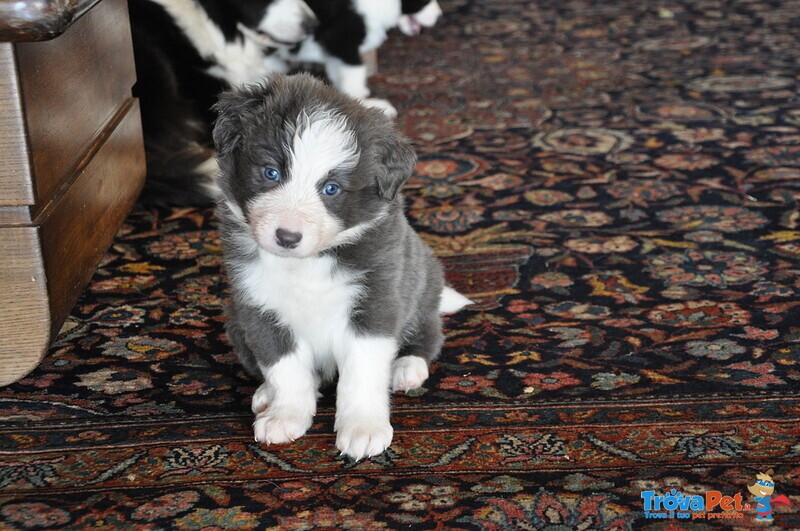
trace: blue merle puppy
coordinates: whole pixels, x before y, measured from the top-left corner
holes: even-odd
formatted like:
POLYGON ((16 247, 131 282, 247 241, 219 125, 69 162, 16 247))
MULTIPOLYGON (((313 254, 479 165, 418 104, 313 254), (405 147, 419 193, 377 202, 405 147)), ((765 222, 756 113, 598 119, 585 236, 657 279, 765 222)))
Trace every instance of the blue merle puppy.
POLYGON ((405 219, 400 188, 412 173, 416 160, 412 147, 381 111, 364 106, 307 75, 273 75, 261 85, 238 88, 223 94, 216 108, 219 115, 214 131, 220 169, 219 184, 222 194, 218 207, 227 273, 233 296, 227 308, 227 331, 242 365, 264 381, 252 398, 255 440, 269 444, 287 443, 303 435, 312 424, 320 383, 338 376, 335 427, 337 449, 354 460, 382 453, 391 443, 390 392, 416 389, 427 379, 429 365, 438 355, 443 342, 440 313, 455 312, 470 301, 444 285, 442 266, 405 219))

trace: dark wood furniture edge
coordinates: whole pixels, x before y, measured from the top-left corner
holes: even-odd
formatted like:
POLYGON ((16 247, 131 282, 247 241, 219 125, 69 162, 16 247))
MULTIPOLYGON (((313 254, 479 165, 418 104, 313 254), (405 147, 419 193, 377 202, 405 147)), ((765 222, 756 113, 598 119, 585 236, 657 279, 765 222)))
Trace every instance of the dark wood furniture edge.
POLYGON ((123 103, 105 124, 69 173, 71 176, 62 183, 59 189, 55 191, 34 215, 33 225, 40 226, 44 224, 54 208, 56 208, 64 196, 68 193, 75 183, 82 175, 108 140, 116 133, 120 125, 131 112, 139 113, 139 104, 137 98, 130 98, 123 103))
POLYGON ((129 91, 135 78, 126 0, 0 0, 0 38, 10 42, 0 42, 0 148, 7 163, 0 173, 0 369, 0 387, 23 378, 41 362, 60 329, 140 193, 146 175, 139 104, 129 91))
POLYGON ((38 41, 51 39, 61 34, 75 21, 101 0, 0 0, 0 41, 20 42, 25 41, 38 41))
POLYGON ((51 341, 55 339, 73 306, 93 275, 106 250, 110 247, 118 230, 131 210, 143 187, 145 175, 145 157, 142 138, 140 109, 138 99, 129 99, 119 112, 96 153, 79 171, 77 176, 59 200, 51 203, 43 213, 40 226, 44 265, 48 278, 48 290, 51 325, 51 341), (64 263, 68 256, 72 262, 71 267, 64 269, 64 263))
POLYGON ((92 156, 87 155, 76 169, 77 176, 62 190, 58 201, 52 201, 36 220, 40 225, 0 227, 0 249, 8 259, 0 260, 0 277, 8 279, 11 290, 0 290, 0 322, 3 326, 3 340, 0 344, 0 386, 7 385, 24 377, 40 363, 78 297, 92 276, 93 272, 137 198, 144 182, 145 169, 138 100, 130 98, 120 109, 112 121, 93 145, 92 156), (67 256, 80 263, 65 269, 64 263, 67 256))

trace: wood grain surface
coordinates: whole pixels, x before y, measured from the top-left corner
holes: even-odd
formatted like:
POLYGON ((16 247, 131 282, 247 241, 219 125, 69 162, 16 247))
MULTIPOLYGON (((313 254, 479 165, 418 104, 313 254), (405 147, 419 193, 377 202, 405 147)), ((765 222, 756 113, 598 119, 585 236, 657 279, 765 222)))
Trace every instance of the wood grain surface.
POLYGON ((20 96, 14 45, 10 43, 0 43, 0 161, 0 209, 4 206, 13 206, 32 205, 35 201, 29 157, 25 132, 22 100, 20 96))
POLYGON ((43 259, 39 245, 39 230, 33 227, 0 228, 0 251, 2 255, 0 262, 0 277, 2 284, 0 291, 0 385, 5 385, 18 379, 35 367, 45 354, 50 338, 50 313, 43 259))
MULTIPOLYGON (((126 0, 103 0, 58 38, 43 42, 0 43, 0 155, 5 163, 0 171, 0 386, 16 381, 35 368, 63 323, 138 196, 144 182, 145 166, 139 104, 131 95, 135 74, 126 0)), ((0 19, 5 4, 0 0, 0 19)))
POLYGON ((136 82, 126 0, 105 0, 93 9, 89 15, 80 19, 62 36, 53 41, 20 43, 16 45, 21 88, 34 176, 37 204, 42 205, 68 175, 73 174, 73 168, 98 133, 130 95, 132 85, 136 82))
POLYGON ((93 156, 64 196, 54 203, 42 223, 41 235, 45 267, 47 276, 53 337, 55 336, 81 291, 89 281, 97 265, 140 193, 144 180, 145 163, 138 102, 130 99, 130 105, 121 112, 119 123, 107 139, 103 138, 98 141, 99 150, 93 156))

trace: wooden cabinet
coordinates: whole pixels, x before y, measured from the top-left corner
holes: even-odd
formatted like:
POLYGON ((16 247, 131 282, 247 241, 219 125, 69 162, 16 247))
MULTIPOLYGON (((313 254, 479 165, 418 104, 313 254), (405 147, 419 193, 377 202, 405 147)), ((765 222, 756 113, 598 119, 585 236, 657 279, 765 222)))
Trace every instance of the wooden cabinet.
POLYGON ((38 364, 138 196, 144 180, 145 164, 138 102, 131 95, 135 74, 126 0, 0 0, 0 191, 0 386, 22 378, 38 364))

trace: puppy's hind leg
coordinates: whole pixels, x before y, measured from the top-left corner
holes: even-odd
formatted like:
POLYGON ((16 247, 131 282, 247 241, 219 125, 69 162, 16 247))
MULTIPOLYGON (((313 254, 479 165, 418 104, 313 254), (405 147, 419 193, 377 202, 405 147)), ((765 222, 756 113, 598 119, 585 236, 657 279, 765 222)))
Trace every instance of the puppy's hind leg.
POLYGON ((429 375, 428 364, 439 355, 444 339, 440 319, 436 313, 426 319, 415 333, 413 339, 401 349, 399 356, 393 363, 392 374, 392 392, 400 391, 407 392, 421 387, 429 375))
POLYGON ((454 313, 469 305, 474 304, 471 300, 456 291, 452 287, 445 286, 442 291, 439 304, 439 312, 445 314, 454 313))
POLYGON ((375 108, 381 110, 387 117, 391 118, 395 118, 398 113, 395 107, 387 100, 379 98, 368 98, 361 100, 362 104, 368 107, 375 108))

